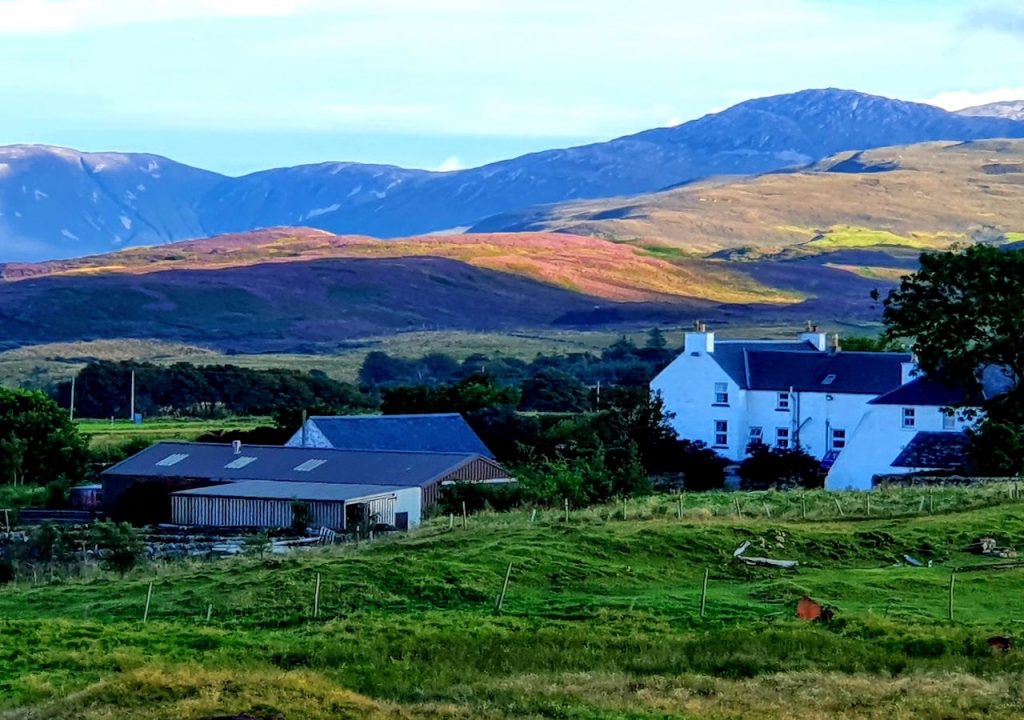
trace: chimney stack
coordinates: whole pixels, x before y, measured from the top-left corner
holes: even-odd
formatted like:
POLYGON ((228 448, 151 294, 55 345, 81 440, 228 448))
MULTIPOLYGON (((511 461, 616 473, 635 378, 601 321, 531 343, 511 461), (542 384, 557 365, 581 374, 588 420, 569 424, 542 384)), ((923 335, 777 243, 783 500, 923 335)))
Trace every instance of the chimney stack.
POLYGON ((832 352, 840 352, 841 348, 840 343, 840 337, 838 333, 834 333, 832 341, 832 352))
POLYGON ((801 342, 806 342, 811 344, 819 351, 825 351, 827 348, 827 338, 825 333, 819 331, 818 326, 808 319, 805 325, 805 330, 797 336, 801 342))
POLYGON ((700 321, 695 321, 693 331, 685 333, 684 344, 684 352, 688 354, 713 353, 715 348, 714 332, 708 332, 706 324, 700 321))
POLYGON ((233 454, 237 455, 241 454, 242 444, 240 440, 232 440, 232 446, 233 454))

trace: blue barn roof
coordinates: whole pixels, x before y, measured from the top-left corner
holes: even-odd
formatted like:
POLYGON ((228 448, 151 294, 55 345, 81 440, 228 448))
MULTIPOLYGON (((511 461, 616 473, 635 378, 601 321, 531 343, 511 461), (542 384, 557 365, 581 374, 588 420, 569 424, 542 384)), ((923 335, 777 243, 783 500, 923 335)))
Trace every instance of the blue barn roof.
POLYGON ((321 433, 334 449, 429 452, 449 452, 470 453, 493 459, 494 455, 472 429, 461 415, 454 413, 439 414, 324 416, 313 416, 309 420, 321 433))

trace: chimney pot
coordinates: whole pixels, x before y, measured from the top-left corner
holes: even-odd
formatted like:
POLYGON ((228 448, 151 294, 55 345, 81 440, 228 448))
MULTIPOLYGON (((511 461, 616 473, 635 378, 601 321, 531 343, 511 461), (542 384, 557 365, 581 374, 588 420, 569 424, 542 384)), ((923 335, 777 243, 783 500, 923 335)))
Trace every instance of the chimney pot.
POLYGON ((241 440, 232 440, 232 445, 233 453, 238 456, 241 452, 242 446, 241 440))

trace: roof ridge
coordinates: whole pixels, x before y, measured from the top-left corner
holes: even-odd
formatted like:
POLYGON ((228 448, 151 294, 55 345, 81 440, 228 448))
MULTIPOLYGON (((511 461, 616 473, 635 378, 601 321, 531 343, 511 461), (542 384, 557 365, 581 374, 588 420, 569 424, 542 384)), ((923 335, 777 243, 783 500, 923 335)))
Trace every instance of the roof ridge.
MULTIPOLYGON (((357 452, 379 454, 437 455, 447 455, 464 457, 471 456, 485 457, 480 453, 474 452, 384 449, 364 448, 309 447, 282 445, 243 443, 241 447, 243 452, 247 448, 294 451, 350 453, 357 452)), ((233 449, 232 443, 223 443, 201 442, 178 440, 169 440, 167 441, 160 441, 141 452, 162 446, 211 447, 227 449, 233 449)))

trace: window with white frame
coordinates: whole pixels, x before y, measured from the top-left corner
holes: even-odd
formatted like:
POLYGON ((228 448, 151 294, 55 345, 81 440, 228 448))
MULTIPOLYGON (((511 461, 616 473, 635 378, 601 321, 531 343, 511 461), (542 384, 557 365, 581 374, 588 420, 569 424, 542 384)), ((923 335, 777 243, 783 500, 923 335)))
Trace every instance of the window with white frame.
POLYGON ((777 392, 777 402, 776 409, 782 411, 788 411, 790 408, 790 392, 777 392))
POLYGON ((946 411, 942 411, 942 426, 943 430, 956 430, 956 415, 946 411))
POLYGON ((845 429, 833 428, 831 431, 830 443, 831 441, 831 449, 836 450, 841 450, 845 448, 846 440, 846 433, 845 429))
POLYGON ((728 405, 729 401, 728 388, 728 384, 725 382, 715 383, 715 405, 728 405))
POLYGON ((790 446, 790 429, 786 427, 776 428, 776 448, 788 449, 790 446))
POLYGON ((714 445, 717 447, 728 447, 728 422, 723 420, 715 420, 715 428, 714 445))
POLYGON ((749 439, 748 441, 750 444, 761 443, 763 442, 763 427, 759 426, 751 426, 749 432, 749 439))
POLYGON ((904 407, 902 410, 902 428, 916 428, 916 409, 911 407, 904 407))

